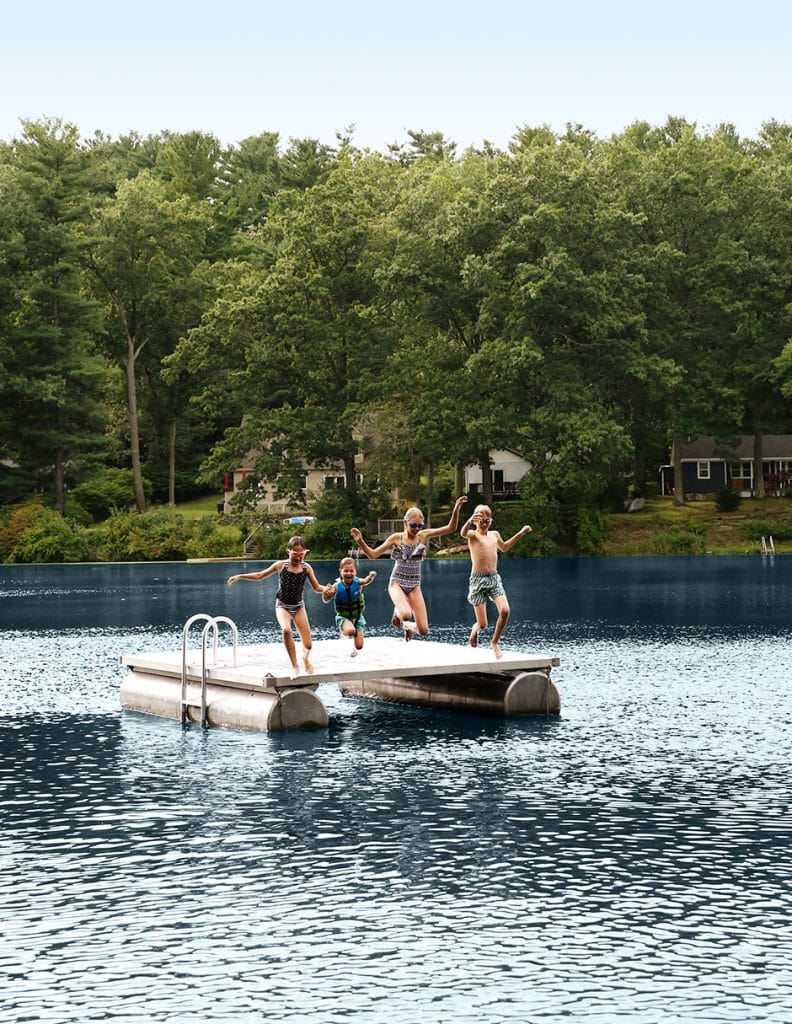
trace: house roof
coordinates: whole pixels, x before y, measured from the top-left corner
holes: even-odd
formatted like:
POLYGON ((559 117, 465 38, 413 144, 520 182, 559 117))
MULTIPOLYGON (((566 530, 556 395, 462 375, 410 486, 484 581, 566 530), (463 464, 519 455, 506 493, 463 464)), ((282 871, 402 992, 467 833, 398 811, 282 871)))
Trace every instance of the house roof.
MULTIPOLYGON (((711 436, 703 436, 681 446, 681 456, 682 460, 737 459, 752 459, 754 452, 754 435, 744 435, 731 443, 720 441, 711 436)), ((763 434, 763 459, 792 459, 792 434, 763 434)))

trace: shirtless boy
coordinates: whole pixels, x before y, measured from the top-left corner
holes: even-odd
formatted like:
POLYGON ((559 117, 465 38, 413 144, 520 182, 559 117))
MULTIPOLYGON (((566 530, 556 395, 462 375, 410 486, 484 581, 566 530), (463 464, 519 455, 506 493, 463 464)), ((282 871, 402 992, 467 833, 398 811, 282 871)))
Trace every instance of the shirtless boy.
POLYGON ((493 520, 490 508, 485 505, 478 505, 459 532, 468 543, 471 559, 471 571, 468 600, 473 607, 477 620, 470 633, 470 646, 477 647, 479 632, 488 626, 486 603, 488 598, 493 601, 498 612, 498 617, 492 640, 492 648, 496 658, 502 657, 499 641, 510 615, 510 608, 497 567, 499 551, 506 553, 525 534, 531 532, 531 526, 525 525, 510 539, 504 541, 498 532, 490 529, 493 520))

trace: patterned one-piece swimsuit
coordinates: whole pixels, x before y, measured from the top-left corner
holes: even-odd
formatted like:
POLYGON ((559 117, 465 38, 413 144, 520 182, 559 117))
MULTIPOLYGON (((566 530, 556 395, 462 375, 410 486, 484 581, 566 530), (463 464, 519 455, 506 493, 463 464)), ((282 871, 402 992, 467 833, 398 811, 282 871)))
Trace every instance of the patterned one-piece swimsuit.
POLYGON ((392 549, 391 557, 395 562, 391 576, 390 582, 396 582, 406 594, 420 586, 422 562, 426 554, 426 547, 424 543, 420 542, 413 544, 403 542, 392 549))

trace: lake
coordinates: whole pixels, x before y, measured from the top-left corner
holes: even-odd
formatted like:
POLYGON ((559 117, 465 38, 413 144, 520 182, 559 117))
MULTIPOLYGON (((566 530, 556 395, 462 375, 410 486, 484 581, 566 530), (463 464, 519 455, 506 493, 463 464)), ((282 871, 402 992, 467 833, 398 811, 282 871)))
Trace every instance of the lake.
MULTIPOLYGON (((790 607, 792 556, 644 558, 502 559, 502 573, 513 611, 502 646, 560 655, 561 717, 505 720, 342 698, 332 685, 319 687, 331 719, 327 731, 265 735, 201 729, 119 710, 120 652, 179 648, 182 624, 194 612, 230 615, 246 643, 278 640, 272 609, 275 581, 223 586, 244 563, 0 567, 0 946, 0 1022, 89 1022, 427 1022, 780 1022, 792 1021, 790 607)), ((464 643, 473 618, 465 599, 469 562, 434 560, 424 568, 433 639, 464 643)), ((370 634, 390 634, 386 560, 366 595, 370 634)), ((332 637, 332 611, 311 593, 307 603, 315 638, 332 637)), ((335 575, 335 563, 313 562, 322 583, 335 575)))

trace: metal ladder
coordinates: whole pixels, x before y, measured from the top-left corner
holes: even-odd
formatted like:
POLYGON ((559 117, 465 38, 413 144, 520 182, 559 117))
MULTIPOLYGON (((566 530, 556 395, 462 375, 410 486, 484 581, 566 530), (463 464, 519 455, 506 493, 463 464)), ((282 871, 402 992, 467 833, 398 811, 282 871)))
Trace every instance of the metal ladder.
POLYGON ((190 627, 198 621, 204 621, 205 625, 202 631, 201 658, 201 686, 200 723, 203 728, 208 728, 207 701, 207 670, 206 659, 207 637, 212 630, 214 639, 213 662, 216 664, 219 638, 219 625, 225 623, 231 627, 233 642, 233 666, 236 667, 237 661, 238 632, 236 624, 226 616, 211 616, 205 613, 197 613, 189 618, 183 627, 182 640, 181 703, 181 721, 183 725, 190 724, 189 707, 200 707, 187 699, 187 640, 190 627))

